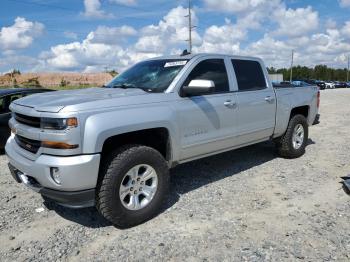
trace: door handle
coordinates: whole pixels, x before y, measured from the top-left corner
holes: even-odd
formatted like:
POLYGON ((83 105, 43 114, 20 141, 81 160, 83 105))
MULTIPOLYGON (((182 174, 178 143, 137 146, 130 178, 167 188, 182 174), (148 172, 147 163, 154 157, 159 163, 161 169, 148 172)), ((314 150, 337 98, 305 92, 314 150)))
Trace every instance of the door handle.
POLYGON ((275 101, 275 98, 270 96, 266 96, 268 97, 265 97, 265 101, 269 103, 271 103, 275 101))
POLYGON ((231 100, 226 100, 228 101, 224 102, 224 106, 231 108, 235 107, 236 103, 235 102, 231 100))

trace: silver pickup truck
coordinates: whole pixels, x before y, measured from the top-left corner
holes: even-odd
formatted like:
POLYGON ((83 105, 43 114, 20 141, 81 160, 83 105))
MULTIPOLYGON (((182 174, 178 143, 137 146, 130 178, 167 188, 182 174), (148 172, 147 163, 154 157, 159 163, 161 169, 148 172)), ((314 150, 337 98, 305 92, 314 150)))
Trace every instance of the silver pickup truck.
POLYGON ((318 120, 319 88, 314 86, 273 88, 263 61, 257 58, 210 54, 161 57, 140 62, 101 88, 55 92, 30 96, 13 102, 10 107, 13 115, 9 123, 12 133, 6 145, 6 150, 12 175, 19 182, 40 193, 46 199, 51 199, 62 205, 74 208, 96 206, 100 213, 115 225, 121 227, 130 227, 153 217, 158 213, 167 194, 169 185, 169 169, 179 164, 264 141, 270 140, 275 142, 280 155, 287 158, 296 158, 304 154, 308 139, 308 127, 318 120))

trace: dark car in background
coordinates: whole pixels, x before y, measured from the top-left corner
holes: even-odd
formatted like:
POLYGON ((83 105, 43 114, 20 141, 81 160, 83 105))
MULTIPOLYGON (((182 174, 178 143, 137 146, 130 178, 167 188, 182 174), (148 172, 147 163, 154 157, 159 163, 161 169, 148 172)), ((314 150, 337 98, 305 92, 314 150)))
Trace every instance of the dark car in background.
POLYGON ((335 88, 347 88, 347 83, 338 81, 336 81, 335 84, 335 88))
POLYGON ((18 99, 33 94, 54 91, 54 90, 47 89, 31 88, 10 88, 6 89, 0 89, 0 150, 3 150, 5 146, 7 140, 10 135, 11 132, 9 126, 8 127, 8 122, 11 117, 11 113, 9 109, 10 104, 14 101, 18 99))
POLYGON ((326 89, 326 85, 324 81, 315 81, 315 84, 320 87, 321 90, 325 90, 326 89))
POLYGON ((322 81, 309 79, 307 80, 303 80, 307 83, 311 85, 317 85, 322 90, 326 89, 326 85, 324 81, 322 81))

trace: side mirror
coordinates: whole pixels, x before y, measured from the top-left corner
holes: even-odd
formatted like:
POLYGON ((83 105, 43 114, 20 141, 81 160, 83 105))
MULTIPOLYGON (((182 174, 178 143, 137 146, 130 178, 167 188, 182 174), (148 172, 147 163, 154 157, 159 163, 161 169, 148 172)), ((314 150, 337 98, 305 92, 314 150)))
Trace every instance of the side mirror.
POLYGON ((193 96, 200 95, 204 94, 209 93, 215 89, 215 83, 211 80, 192 80, 189 84, 188 86, 184 86, 183 89, 184 94, 188 96, 193 96))

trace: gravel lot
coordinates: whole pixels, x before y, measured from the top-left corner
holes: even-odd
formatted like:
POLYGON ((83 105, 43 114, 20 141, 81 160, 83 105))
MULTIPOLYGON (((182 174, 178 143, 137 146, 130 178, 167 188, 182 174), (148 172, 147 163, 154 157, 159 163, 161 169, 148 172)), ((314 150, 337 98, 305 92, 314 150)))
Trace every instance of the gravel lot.
POLYGON ((238 261, 294 261, 298 260, 315 261, 350 261, 350 196, 345 194, 340 183, 340 177, 350 173, 350 90, 325 90, 321 96, 321 124, 310 129, 310 139, 305 156, 295 160, 287 160, 278 157, 271 143, 265 143, 187 164, 172 170, 172 186, 171 197, 164 212, 152 220, 140 226, 125 230, 116 229, 98 215, 95 209, 71 210, 48 203, 44 204, 40 196, 21 185, 15 183, 8 171, 6 156, 0 156, 0 261, 46 261, 50 260, 67 261, 131 261, 135 260, 146 261, 182 260, 197 261, 217 260, 238 261))

